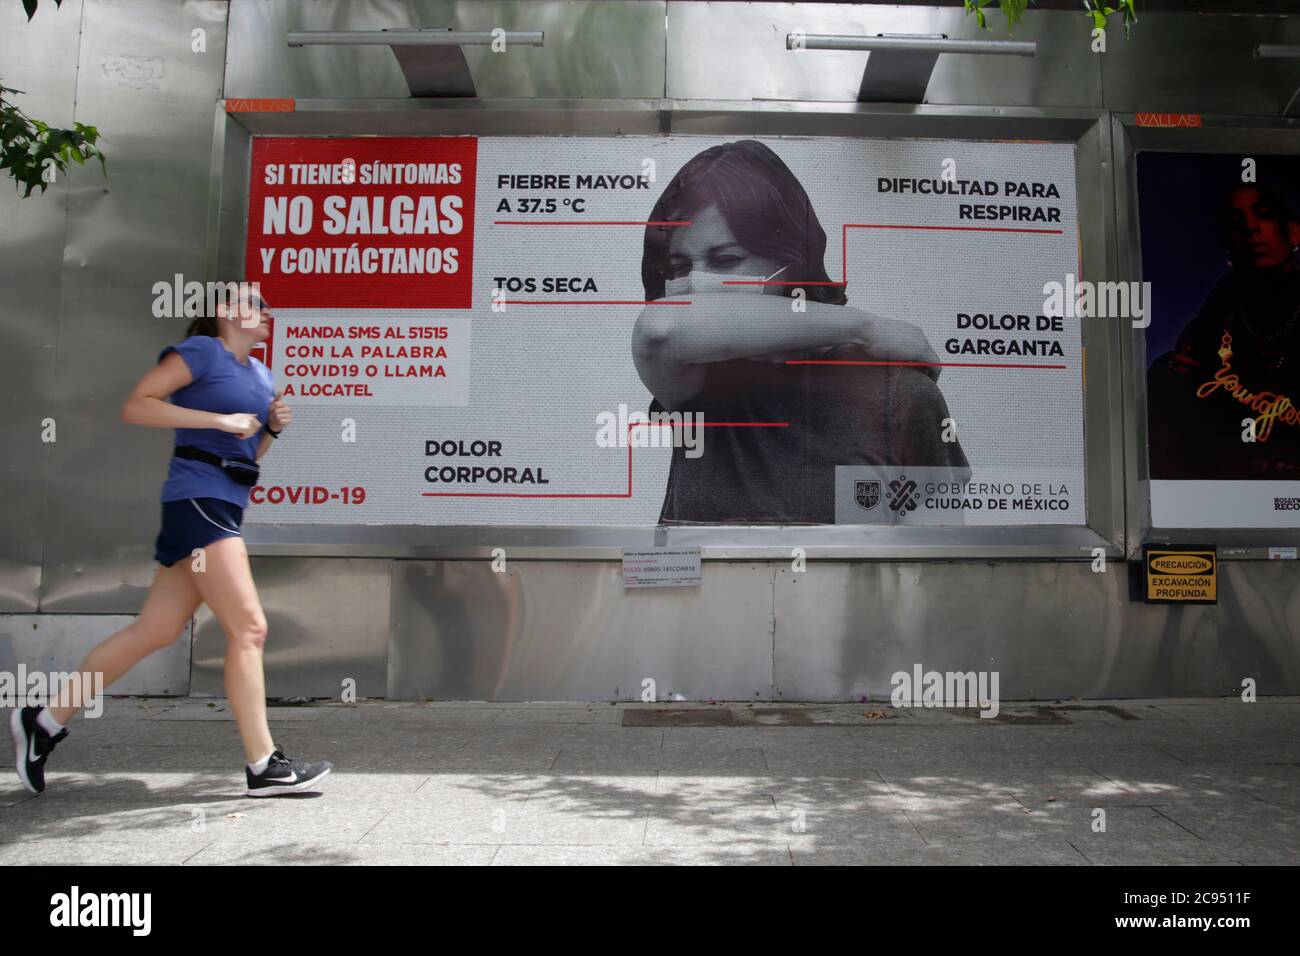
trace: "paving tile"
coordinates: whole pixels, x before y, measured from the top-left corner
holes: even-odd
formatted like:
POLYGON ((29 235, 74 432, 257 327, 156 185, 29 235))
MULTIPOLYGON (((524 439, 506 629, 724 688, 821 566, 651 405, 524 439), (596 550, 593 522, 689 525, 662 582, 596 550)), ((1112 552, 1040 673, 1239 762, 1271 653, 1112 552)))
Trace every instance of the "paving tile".
POLYGON ((202 842, 169 843, 158 841, 150 843, 88 843, 71 840, 44 840, 18 843, 0 843, 0 866, 88 866, 179 865, 192 858, 207 846, 202 842))
POLYGON ((1283 807, 1253 802, 1245 805, 1184 805, 1162 808, 1161 812, 1172 821, 1194 833, 1210 847, 1222 855, 1243 863, 1300 865, 1300 815, 1294 807, 1283 807))
POLYGON ((492 861, 494 865, 633 865, 678 866, 755 865, 770 866, 791 865, 790 850, 780 846, 747 848, 721 847, 702 845, 676 846, 667 845, 647 846, 592 846, 552 845, 540 846, 515 845, 502 846, 492 861))
POLYGON ((640 845, 645 833, 645 797, 628 796, 620 800, 610 798, 564 809, 532 809, 529 802, 522 805, 505 800, 393 811, 367 833, 361 842, 371 844, 445 843, 450 844, 602 844, 640 845))
POLYGON ((1047 842, 1030 844, 992 845, 929 845, 913 846, 901 842, 892 844, 834 844, 803 846, 792 846, 793 865, 844 866, 900 865, 1006 866, 1045 865, 1091 865, 1085 856, 1068 843, 1047 842))
POLYGON ((705 773, 676 773, 662 770, 657 776, 654 793, 662 797, 676 799, 684 802, 715 803, 722 802, 761 807, 775 807, 775 785, 769 777, 761 776, 712 775, 705 773))
POLYGON ((498 848, 494 845, 441 845, 435 844, 383 845, 313 842, 271 842, 256 847, 241 843, 220 842, 212 844, 187 859, 185 865, 268 865, 350 866, 359 865, 410 866, 437 865, 485 865, 491 862, 498 848))
POLYGON ((758 807, 724 802, 713 804, 693 802, 683 805, 678 801, 659 798, 651 807, 646 824, 643 842, 650 845, 712 845, 748 850, 786 846, 792 835, 792 816, 774 807, 758 807))

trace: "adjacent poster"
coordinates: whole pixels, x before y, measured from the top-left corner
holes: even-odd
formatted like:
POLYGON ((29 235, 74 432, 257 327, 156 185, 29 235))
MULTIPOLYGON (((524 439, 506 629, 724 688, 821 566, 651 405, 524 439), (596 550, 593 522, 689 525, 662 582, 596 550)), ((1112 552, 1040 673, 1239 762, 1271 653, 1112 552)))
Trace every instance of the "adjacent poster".
POLYGON ((264 357, 296 411, 293 434, 276 445, 253 497, 253 522, 527 526, 780 525, 1084 525, 1083 369, 1080 320, 1051 313, 1043 287, 1078 277, 1078 245, 1072 144, 673 136, 669 137, 564 137, 256 138, 253 145, 246 264, 277 317, 264 357))
POLYGON ((1143 280, 1151 284, 1151 323, 1146 331, 1149 456, 1153 526, 1170 528, 1292 528, 1300 526, 1300 412, 1292 402, 1300 398, 1300 157, 1143 152, 1137 160, 1143 280))

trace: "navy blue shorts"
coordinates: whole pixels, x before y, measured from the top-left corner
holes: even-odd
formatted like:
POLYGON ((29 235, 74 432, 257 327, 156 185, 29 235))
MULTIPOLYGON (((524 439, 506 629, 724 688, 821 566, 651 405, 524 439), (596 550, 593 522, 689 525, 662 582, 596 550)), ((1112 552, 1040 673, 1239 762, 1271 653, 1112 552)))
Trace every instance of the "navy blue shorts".
POLYGON ((155 544, 155 559, 166 568, 183 558, 190 557, 195 549, 202 548, 221 538, 240 536, 243 509, 229 502, 212 498, 193 498, 162 503, 162 527, 155 544))

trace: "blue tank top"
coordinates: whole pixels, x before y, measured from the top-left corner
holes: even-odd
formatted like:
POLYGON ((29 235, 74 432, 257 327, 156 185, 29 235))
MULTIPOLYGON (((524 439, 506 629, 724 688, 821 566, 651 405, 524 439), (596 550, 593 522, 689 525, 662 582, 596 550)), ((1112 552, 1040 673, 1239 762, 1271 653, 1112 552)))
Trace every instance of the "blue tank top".
MULTIPOLYGON (((246 366, 216 337, 194 336, 166 348, 159 354, 159 361, 172 352, 179 354, 190 370, 194 381, 172 394, 170 401, 178 406, 221 414, 254 413, 265 426, 274 396, 273 376, 264 364, 250 356, 246 366)), ((168 476, 162 488, 161 502, 203 497, 216 498, 244 508, 247 504, 250 488, 233 481, 219 466, 173 457, 170 462, 168 476)), ((260 432, 247 439, 215 429, 185 429, 175 431, 175 444, 192 446, 227 458, 236 457, 255 459, 261 436, 260 432)))

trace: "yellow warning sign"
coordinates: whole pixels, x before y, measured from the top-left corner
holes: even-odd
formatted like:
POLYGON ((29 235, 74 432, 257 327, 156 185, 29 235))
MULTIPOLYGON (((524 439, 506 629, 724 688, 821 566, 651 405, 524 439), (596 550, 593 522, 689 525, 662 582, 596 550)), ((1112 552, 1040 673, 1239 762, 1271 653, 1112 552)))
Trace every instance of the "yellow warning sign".
POLYGON ((1144 549, 1145 600, 1149 603, 1217 603, 1217 554, 1214 546, 1160 546, 1146 545, 1144 549))

